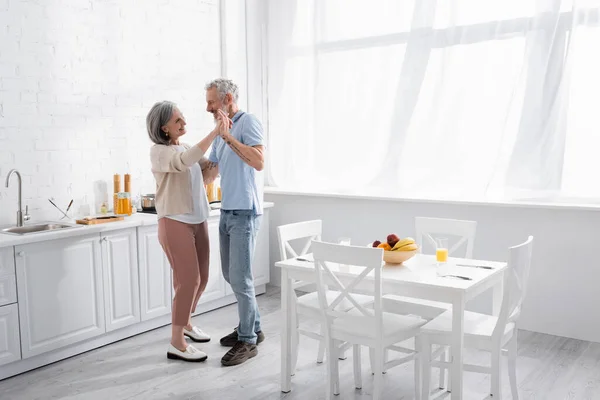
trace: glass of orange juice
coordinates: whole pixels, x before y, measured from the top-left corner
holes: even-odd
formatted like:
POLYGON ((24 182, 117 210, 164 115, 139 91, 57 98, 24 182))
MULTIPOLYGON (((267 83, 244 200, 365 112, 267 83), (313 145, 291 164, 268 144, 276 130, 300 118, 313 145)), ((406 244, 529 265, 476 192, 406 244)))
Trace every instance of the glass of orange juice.
POLYGON ((448 260, 448 239, 446 238, 437 238, 435 239, 436 243, 436 260, 438 264, 443 264, 447 262, 448 260))

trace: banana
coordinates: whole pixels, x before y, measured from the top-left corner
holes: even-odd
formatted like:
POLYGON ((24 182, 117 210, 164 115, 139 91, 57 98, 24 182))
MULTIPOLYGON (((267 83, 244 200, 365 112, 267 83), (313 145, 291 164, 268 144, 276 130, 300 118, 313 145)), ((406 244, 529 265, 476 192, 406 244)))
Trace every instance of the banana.
POLYGON ((413 243, 414 244, 408 244, 404 246, 399 249, 394 250, 396 251, 413 251, 418 249, 418 247, 417 245, 413 243))
POLYGON ((402 239, 397 242, 392 249, 392 251, 401 250, 410 251, 408 250, 403 248, 405 247, 409 247, 416 246, 415 243, 414 239, 410 237, 409 237, 402 239))

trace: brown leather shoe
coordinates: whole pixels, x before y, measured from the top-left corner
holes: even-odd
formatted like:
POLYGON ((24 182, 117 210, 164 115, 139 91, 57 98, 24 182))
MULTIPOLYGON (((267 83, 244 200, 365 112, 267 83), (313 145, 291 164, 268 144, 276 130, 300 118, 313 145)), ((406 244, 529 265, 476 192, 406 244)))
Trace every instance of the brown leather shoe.
POLYGON ((223 366, 231 366, 238 365, 243 363, 249 359, 255 357, 258 353, 256 345, 241 341, 237 341, 235 345, 222 357, 221 362, 223 366))
MULTIPOLYGON (((235 327, 233 332, 225 336, 220 339, 220 343, 222 346, 229 347, 233 347, 238 341, 238 336, 237 327, 236 329, 235 327)), ((257 345, 264 341, 265 340, 265 336, 263 332, 259 331, 260 332, 256 332, 257 336, 257 345)))

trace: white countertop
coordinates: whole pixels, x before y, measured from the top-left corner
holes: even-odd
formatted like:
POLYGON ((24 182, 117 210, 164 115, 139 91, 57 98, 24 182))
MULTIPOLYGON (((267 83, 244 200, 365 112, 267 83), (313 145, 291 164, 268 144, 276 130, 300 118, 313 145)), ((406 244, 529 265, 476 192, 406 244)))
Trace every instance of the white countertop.
MULTIPOLYGON (((144 213, 136 213, 122 221, 93 225, 79 225, 75 228, 59 229, 59 230, 23 235, 18 235, 0 234, 0 248, 25 244, 85 235, 143 226, 157 225, 158 221, 157 215, 144 213)), ((217 209, 213 209, 210 213, 210 218, 218 217, 221 212, 217 209)), ((264 209, 273 207, 274 203, 266 201, 263 205, 264 209)), ((44 223, 48 221, 33 221, 28 224, 44 223)), ((63 220, 62 222, 74 223, 74 221, 67 221, 63 220)))

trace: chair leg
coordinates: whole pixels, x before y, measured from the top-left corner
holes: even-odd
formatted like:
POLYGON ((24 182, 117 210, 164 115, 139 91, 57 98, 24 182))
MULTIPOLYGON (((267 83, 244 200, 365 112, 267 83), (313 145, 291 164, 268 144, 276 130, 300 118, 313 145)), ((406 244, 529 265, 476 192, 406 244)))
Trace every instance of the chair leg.
MULTIPOLYGON (((447 392, 451 392, 452 390, 452 381, 450 373, 450 371, 452 370, 448 369, 446 371, 448 375, 447 382, 446 390, 447 392)), ((452 351, 451 347, 448 346, 448 362, 450 362, 452 355, 452 351)))
MULTIPOLYGON (((371 373, 374 374, 375 372, 374 366, 375 362, 374 360, 375 356, 375 349, 371 348, 369 348, 369 353, 371 368, 371 373)), ((384 349, 383 354, 383 362, 384 364, 388 361, 389 357, 389 351, 388 349, 384 349)), ((382 368, 382 374, 386 374, 386 370, 382 368)))
POLYGON ((420 351, 421 363, 421 400, 429 400, 430 396, 431 362, 431 344, 426 336, 422 336, 419 340, 421 345, 420 351))
MULTIPOLYGON (((448 388, 448 370, 444 368, 440 368, 439 377, 439 388, 445 390, 448 388)), ((450 362, 450 350, 449 346, 442 346, 444 347, 444 351, 440 357, 440 360, 444 362, 450 362)))
POLYGON ((297 364, 299 352, 299 335, 298 331, 296 331, 296 335, 292 335, 292 356, 291 375, 294 376, 296 371, 297 364))
POLYGON ((336 396, 340 394, 339 373, 339 354, 340 342, 336 341, 333 342, 334 346, 334 351, 333 356, 334 364, 333 362, 334 368, 335 377, 334 390, 334 395, 337 395, 336 396))
POLYGON ((332 400, 334 395, 339 394, 339 376, 337 368, 338 358, 337 360, 336 342, 332 339, 328 339, 327 346, 327 375, 328 389, 326 395, 326 400, 332 400))
POLYGON ((324 358, 325 354, 325 341, 324 337, 325 337, 324 327, 321 325, 320 331, 321 335, 324 338, 319 341, 317 359, 317 363, 319 364, 323 363, 324 358))
POLYGON ((343 345, 342 347, 340 342, 340 347, 338 353, 338 359, 341 360, 346 360, 347 358, 346 353, 346 349, 343 345))
POLYGON ((495 399, 501 399, 501 373, 500 375, 501 367, 501 354, 502 350, 500 346, 499 348, 492 350, 491 369, 491 396, 495 399))
POLYGON ((421 372, 422 368, 421 351, 420 353, 421 347, 421 342, 419 336, 415 336, 414 343, 415 341, 414 348, 416 353, 414 361, 414 378, 415 396, 415 400, 421 400, 421 372))
POLYGON ((361 345, 353 345, 353 361, 355 388, 358 389, 362 389, 362 378, 361 355, 361 345))
POLYGON ((377 346, 374 350, 374 363, 372 366, 374 370, 374 378, 373 395, 372 400, 382 400, 383 384, 383 376, 384 350, 381 345, 377 345, 377 346))
POLYGON ((519 398, 518 388, 517 385, 516 371, 517 349, 518 351, 517 342, 517 333, 516 328, 514 334, 508 345, 508 372, 511 389, 512 396, 513 400, 518 400, 519 398))
POLYGON ((371 347, 369 347, 369 357, 370 361, 371 373, 374 374, 375 372, 375 349, 371 347))
POLYGON ((298 331, 299 325, 299 318, 295 307, 292 308, 292 320, 296 322, 296 333, 291 335, 292 358, 291 363, 291 375, 293 376, 295 375, 298 358, 299 350, 299 335, 298 331))

